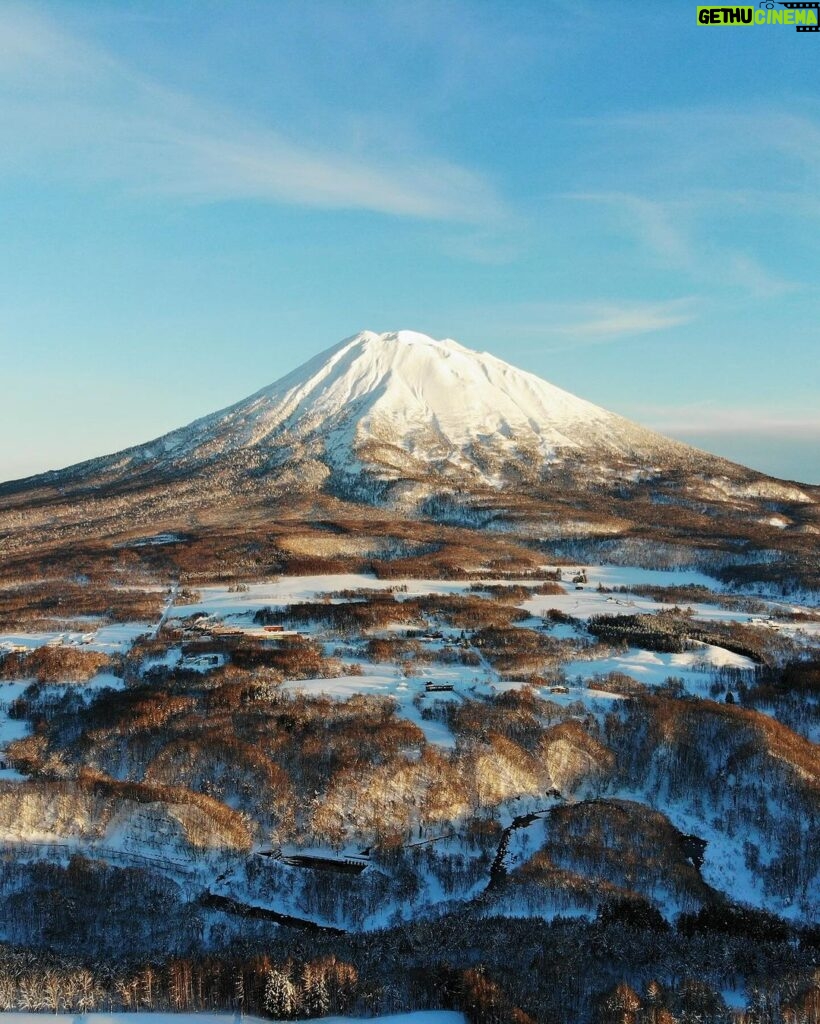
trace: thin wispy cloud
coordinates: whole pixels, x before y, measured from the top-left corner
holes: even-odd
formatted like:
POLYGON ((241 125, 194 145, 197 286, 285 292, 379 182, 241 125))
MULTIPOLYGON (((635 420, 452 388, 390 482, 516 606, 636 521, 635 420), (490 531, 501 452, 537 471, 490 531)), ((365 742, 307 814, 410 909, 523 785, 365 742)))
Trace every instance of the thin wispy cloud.
POLYGON ((619 191, 591 191, 589 192, 567 193, 563 198, 580 202, 598 204, 611 208, 623 221, 624 229, 634 234, 655 254, 673 267, 691 266, 695 259, 694 248, 671 204, 632 193, 619 191))
POLYGON ((396 215, 471 224, 501 222, 506 215, 505 206, 485 179, 470 169, 418 148, 388 155, 377 150, 340 152, 289 136, 274 125, 250 123, 233 110, 216 107, 170 89, 132 69, 108 53, 67 32, 48 19, 13 6, 0 12, 0 173, 67 179, 83 184, 107 183, 131 194, 172 197, 197 203, 245 199, 319 207, 361 209, 396 215))
POLYGON ((707 211, 715 205, 714 195, 705 200, 694 193, 684 198, 661 200, 624 192, 567 193, 565 199, 586 203, 598 204, 608 208, 623 232, 631 236, 664 268, 682 272, 693 279, 747 292, 766 298, 774 298, 799 289, 802 284, 784 278, 764 266, 753 254, 722 243, 701 226, 707 211))
POLYGON ((623 134, 628 132, 638 141, 653 148, 660 144, 666 150, 667 158, 663 163, 664 170, 677 163, 686 174, 695 166, 705 167, 707 178, 738 168, 741 162, 746 168, 745 181, 755 185, 761 169, 747 162, 767 153, 785 158, 780 167, 780 180, 801 187, 808 178, 817 181, 820 176, 820 106, 815 97, 791 97, 792 102, 775 102, 751 98, 744 104, 727 104, 627 113, 594 120, 595 125, 623 134))
POLYGON ((820 415, 795 415, 774 410, 762 410, 758 407, 724 407, 712 401, 676 405, 642 405, 634 408, 633 415, 661 430, 695 435, 734 434, 775 434, 785 437, 805 438, 811 436, 820 436, 820 415))
POLYGON ((665 303, 650 303, 594 306, 584 311, 585 315, 577 321, 555 326, 549 329, 555 334, 581 344, 600 344, 648 333, 665 330, 685 324, 694 319, 694 309, 692 299, 683 299, 665 303))
POLYGON ((696 406, 682 406, 652 411, 638 408, 628 411, 629 415, 660 432, 694 446, 778 477, 806 483, 820 483, 820 417, 783 415, 753 407, 726 409, 704 403, 696 406))
POLYGON ((648 262, 660 269, 677 271, 698 282, 708 281, 722 288, 773 299, 813 283, 789 277, 771 263, 771 249, 761 245, 763 219, 776 215, 782 225, 791 224, 799 234, 807 217, 820 217, 820 106, 814 100, 799 104, 799 114, 790 103, 751 103, 743 107, 710 107, 613 114, 574 122, 579 132, 594 131, 589 143, 597 157, 588 161, 583 186, 562 195, 569 202, 599 205, 606 212, 609 225, 637 245, 648 262))
POLYGON ((593 301, 577 303, 550 302, 522 304, 487 310, 482 323, 497 332, 514 334, 517 339, 537 339, 540 352, 559 352, 599 345, 609 345, 647 334, 669 330, 693 321, 698 316, 699 302, 695 297, 684 297, 662 302, 640 301, 593 301))

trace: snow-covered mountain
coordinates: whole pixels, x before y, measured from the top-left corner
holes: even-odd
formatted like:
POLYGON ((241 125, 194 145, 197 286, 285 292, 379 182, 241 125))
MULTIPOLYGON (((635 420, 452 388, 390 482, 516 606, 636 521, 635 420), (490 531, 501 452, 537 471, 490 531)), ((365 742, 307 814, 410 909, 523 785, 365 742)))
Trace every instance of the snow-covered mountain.
MULTIPOLYGON (((747 543, 766 550, 792 548, 797 559, 820 529, 820 512, 815 489, 778 481, 664 437, 568 393, 489 354, 409 331, 380 334, 366 331, 344 340, 245 400, 148 443, 55 472, 0 485, 0 544, 4 553, 49 551, 96 541, 114 545, 170 533, 207 546, 196 557, 221 566, 220 544, 257 566, 261 551, 271 551, 267 564, 287 565, 294 551, 307 558, 383 551, 389 533, 395 551, 430 550, 441 542, 439 530, 410 541, 407 536, 421 523, 492 529, 491 536, 470 538, 491 554, 501 532, 529 544, 568 539, 584 543, 605 537, 618 544, 662 541, 673 549, 699 544, 728 551, 747 543), (369 540, 342 541, 338 536, 366 519, 369 540), (298 523, 304 534, 294 540, 279 535, 298 523)), ((466 556, 453 548, 450 562, 462 565, 466 556)))
POLYGON ((487 353, 477 353, 450 339, 438 341, 412 330, 378 334, 366 330, 321 353, 280 380, 240 402, 149 443, 74 468, 73 476, 101 475, 107 478, 144 473, 182 475, 206 466, 236 472, 282 474, 298 464, 306 470, 302 480, 331 479, 341 484, 363 474, 384 481, 432 476, 463 484, 498 487, 512 480, 535 479, 564 461, 596 463, 609 469, 612 463, 649 467, 658 459, 678 458, 689 449, 558 388, 487 353))
POLYGON ((276 383, 236 405, 164 440, 174 446, 220 445, 222 450, 279 445, 284 440, 319 441, 336 466, 344 466, 369 443, 392 445, 425 461, 450 460, 460 464, 474 445, 505 449, 526 444, 533 445, 545 459, 552 459, 560 451, 601 447, 625 456, 655 446, 661 438, 489 354, 475 352, 450 339, 438 341, 410 330, 381 334, 365 331, 327 350, 276 383))

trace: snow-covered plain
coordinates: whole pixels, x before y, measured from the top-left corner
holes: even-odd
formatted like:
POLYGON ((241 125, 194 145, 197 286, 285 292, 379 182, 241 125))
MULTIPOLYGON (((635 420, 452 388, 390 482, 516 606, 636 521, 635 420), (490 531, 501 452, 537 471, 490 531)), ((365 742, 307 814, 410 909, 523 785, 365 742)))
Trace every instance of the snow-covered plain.
POLYGON ((174 609, 174 615, 185 616, 201 613, 221 617, 248 614, 267 606, 282 606, 314 600, 326 594, 333 595, 345 590, 394 591, 397 599, 428 594, 455 594, 465 592, 470 584, 464 581, 412 579, 380 579, 372 575, 355 573, 328 575, 284 576, 269 582, 248 584, 247 590, 237 592, 225 586, 199 587, 201 601, 190 605, 178 606, 174 609))

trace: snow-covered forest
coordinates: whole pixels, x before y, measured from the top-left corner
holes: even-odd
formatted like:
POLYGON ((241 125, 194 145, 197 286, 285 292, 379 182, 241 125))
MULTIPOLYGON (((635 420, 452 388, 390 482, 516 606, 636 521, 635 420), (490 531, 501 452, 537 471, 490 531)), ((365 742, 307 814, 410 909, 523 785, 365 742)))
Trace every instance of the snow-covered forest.
POLYGON ((652 1018, 723 1020, 745 1007, 755 1020, 799 1020, 818 995, 814 971, 819 890, 817 641, 820 617, 813 606, 727 585, 701 572, 563 563, 544 566, 527 577, 386 578, 363 574, 280 577, 266 582, 124 590, 125 615, 35 619, 8 588, 1 651, 0 903, 6 943, 0 970, 0 1006, 7 1011, 245 1010, 280 1019, 435 1008, 461 1010, 473 1021, 652 1018))

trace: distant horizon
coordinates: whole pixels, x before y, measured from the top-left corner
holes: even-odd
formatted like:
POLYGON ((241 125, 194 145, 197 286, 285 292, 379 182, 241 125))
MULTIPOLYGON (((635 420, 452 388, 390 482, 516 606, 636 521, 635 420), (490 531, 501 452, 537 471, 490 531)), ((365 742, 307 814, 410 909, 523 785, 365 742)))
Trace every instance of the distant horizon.
POLYGON ((352 6, 344 0, 214 2, 10 0, 0 7, 0 260, 0 357, 7 385, 0 408, 0 480, 16 479, 138 444, 239 400, 363 325, 404 324, 494 355, 632 420, 779 477, 820 484, 820 100, 810 89, 816 75, 818 36, 786 26, 702 27, 689 0, 654 5, 614 0, 605 12, 592 0, 518 0, 513 4, 412 0, 352 6))

